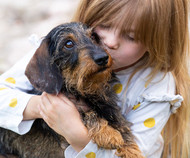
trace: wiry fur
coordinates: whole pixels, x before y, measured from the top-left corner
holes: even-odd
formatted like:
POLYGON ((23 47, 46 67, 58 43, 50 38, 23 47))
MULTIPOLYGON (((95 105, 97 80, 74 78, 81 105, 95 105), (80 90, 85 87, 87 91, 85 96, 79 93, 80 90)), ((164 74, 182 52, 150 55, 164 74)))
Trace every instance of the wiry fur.
MULTIPOLYGON (((53 29, 44 39, 28 65, 25 72, 32 85, 40 92, 46 91, 48 93, 57 94, 61 92, 67 95, 72 95, 76 97, 77 100, 82 99, 90 109, 88 112, 80 112, 83 121, 89 132, 89 135, 94 142, 100 147, 107 149, 117 149, 117 155, 118 155, 124 158, 142 158, 141 153, 134 141, 129 127, 130 127, 129 123, 125 120, 121 114, 120 109, 117 105, 117 97, 112 88, 113 83, 117 81, 117 79, 111 69, 112 61, 110 56, 99 45, 101 42, 91 28, 89 30, 86 26, 79 23, 67 23, 59 26, 53 29)), ((6 129, 0 128, 0 153, 5 155, 12 154, 16 155, 21 158, 58 158, 64 157, 64 151, 68 144, 65 139, 50 129, 44 121, 40 119, 36 119, 29 133, 21 136, 6 129)))

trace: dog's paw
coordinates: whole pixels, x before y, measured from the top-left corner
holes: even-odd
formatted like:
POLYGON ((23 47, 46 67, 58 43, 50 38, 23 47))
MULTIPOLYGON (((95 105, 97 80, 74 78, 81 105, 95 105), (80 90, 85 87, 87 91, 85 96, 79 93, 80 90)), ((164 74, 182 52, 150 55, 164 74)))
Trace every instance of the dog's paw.
POLYGON ((121 148, 117 149, 116 155, 119 157, 124 158, 145 158, 142 154, 137 145, 136 144, 133 144, 129 145, 128 146, 126 145, 122 146, 121 148))
POLYGON ((100 147, 107 149, 117 149, 124 145, 124 141, 120 132, 117 130, 113 128, 107 124, 107 121, 103 120, 100 121, 100 126, 99 130, 94 133, 92 133, 91 137, 94 142, 100 147))

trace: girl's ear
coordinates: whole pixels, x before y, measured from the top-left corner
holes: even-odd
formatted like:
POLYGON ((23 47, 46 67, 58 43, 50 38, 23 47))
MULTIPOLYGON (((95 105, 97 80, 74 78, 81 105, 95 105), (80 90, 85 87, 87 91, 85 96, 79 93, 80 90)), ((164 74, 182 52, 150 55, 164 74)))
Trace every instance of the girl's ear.
POLYGON ((54 63, 51 63, 52 60, 51 59, 50 53, 48 49, 48 43, 46 39, 44 39, 41 44, 39 48, 38 48, 27 66, 26 71, 25 69, 25 74, 28 78, 31 83, 34 87, 42 92, 44 91, 48 93, 54 94, 58 94, 60 91, 62 87, 63 83, 63 79, 60 71, 54 63))

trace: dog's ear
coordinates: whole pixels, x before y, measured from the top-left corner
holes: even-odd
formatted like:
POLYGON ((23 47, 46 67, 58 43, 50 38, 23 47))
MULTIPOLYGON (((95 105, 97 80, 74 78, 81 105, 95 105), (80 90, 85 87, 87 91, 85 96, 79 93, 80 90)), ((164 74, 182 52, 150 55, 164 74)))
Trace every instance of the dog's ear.
POLYGON ((31 83, 34 87, 42 92, 44 91, 48 93, 54 94, 58 94, 60 91, 62 87, 63 81, 60 70, 58 69, 56 65, 51 63, 51 59, 50 52, 49 52, 47 39, 44 39, 41 44, 39 48, 36 51, 34 55, 27 66, 26 71, 25 69, 25 74, 28 78, 31 83))

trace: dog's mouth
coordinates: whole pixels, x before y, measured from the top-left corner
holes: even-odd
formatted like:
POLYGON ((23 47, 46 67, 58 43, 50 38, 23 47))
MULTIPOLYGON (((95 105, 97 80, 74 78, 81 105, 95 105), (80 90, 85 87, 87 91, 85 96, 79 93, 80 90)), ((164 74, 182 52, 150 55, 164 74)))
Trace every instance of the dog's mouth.
POLYGON ((106 82, 102 80, 106 80, 106 81, 110 78, 112 70, 111 65, 112 67, 112 59, 110 55, 107 65, 106 63, 106 65, 98 66, 96 65, 95 67, 93 64, 92 68, 93 67, 92 69, 88 71, 89 73, 86 77, 88 78, 86 79, 90 81, 91 80, 92 80, 96 83, 101 82, 106 82))
POLYGON ((94 75, 103 73, 103 75, 106 71, 109 72, 111 71, 112 61, 112 60, 111 56, 110 56, 107 64, 103 66, 99 66, 95 72, 91 74, 93 74, 94 75))
POLYGON ((64 70, 65 82, 66 80, 67 85, 70 85, 67 87, 72 87, 78 91, 83 95, 86 94, 94 94, 99 93, 100 90, 107 85, 111 78, 112 74, 112 70, 110 66, 109 65, 101 66, 102 67, 94 66, 94 64, 90 65, 86 64, 88 65, 82 65, 86 68, 82 68, 80 67, 74 72, 76 73, 72 74, 68 73, 72 70, 68 69, 64 70))
POLYGON ((111 68, 108 66, 103 67, 97 68, 97 70, 90 73, 89 76, 101 75, 102 73, 102 75, 106 74, 106 73, 111 71, 111 68))
POLYGON ((95 83, 100 83, 107 82, 107 79, 108 81, 111 75, 111 71, 112 72, 110 67, 103 67, 101 68, 100 68, 96 71, 90 73, 86 76, 86 80, 84 81, 88 82, 95 83))
POLYGON ((102 67, 104 68, 100 68, 96 73, 95 71, 95 74, 99 73, 103 73, 102 72, 107 70, 109 68, 107 67, 102 67))
POLYGON ((109 81, 110 81, 112 75, 112 71, 110 67, 103 67, 101 68, 100 68, 96 71, 92 71, 85 76, 83 76, 82 82, 80 84, 76 84, 79 85, 79 88, 78 88, 82 95, 83 93, 85 94, 97 94, 104 89, 102 88, 107 86, 109 81))

